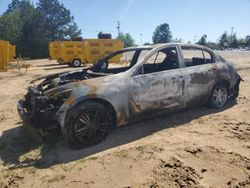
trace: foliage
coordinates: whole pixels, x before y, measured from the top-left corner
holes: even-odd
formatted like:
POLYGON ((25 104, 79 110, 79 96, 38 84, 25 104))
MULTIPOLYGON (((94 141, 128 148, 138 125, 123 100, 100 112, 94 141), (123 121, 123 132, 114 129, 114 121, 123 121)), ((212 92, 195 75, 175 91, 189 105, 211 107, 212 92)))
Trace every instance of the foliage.
POLYGON ((70 13, 70 10, 66 9, 63 4, 61 4, 56 0, 39 0, 37 7, 37 11, 41 14, 38 16, 41 16, 47 29, 45 35, 47 40, 52 40, 63 39, 68 37, 70 38, 80 36, 81 32, 77 27, 75 23, 73 22, 74 18, 70 13))
POLYGON ((17 55, 18 56, 34 58, 41 58, 48 57, 48 42, 51 41, 74 37, 78 36, 82 33, 74 22, 74 18, 71 15, 69 10, 64 7, 64 5, 59 3, 58 0, 39 0, 39 1, 36 7, 30 4, 29 1, 12 0, 7 9, 0 18, 0 38, 4 40, 9 40, 11 43, 16 45, 17 55))
POLYGON ((214 42, 209 42, 211 41, 207 42, 205 46, 212 49, 217 50, 221 49, 220 48, 218 44, 214 42))
POLYGON ((165 23, 162 24, 156 27, 155 31, 154 31, 152 39, 154 44, 159 43, 168 43, 170 42, 172 38, 172 34, 170 30, 169 24, 165 23))
POLYGON ((237 37, 235 32, 231 37, 230 35, 230 41, 229 46, 232 48, 237 48, 238 46, 238 42, 237 37))
POLYGON ((247 35, 245 39, 246 40, 246 44, 249 48, 250 46, 250 35, 247 35))
POLYGON ((206 46, 207 42, 206 39, 207 41, 207 36, 205 33, 199 40, 196 44, 197 44, 201 45, 206 46))
POLYGON ((229 46, 229 37, 226 31, 221 35, 221 37, 219 39, 219 46, 222 48, 224 48, 229 46))
POLYGON ((237 41, 238 48, 239 47, 246 47, 247 45, 247 40, 243 38, 239 38, 237 41))
POLYGON ((176 43, 183 43, 183 40, 180 38, 175 38, 171 40, 171 42, 176 43))
POLYGON ((124 33, 120 33, 120 35, 116 38, 124 42, 124 46, 127 47, 135 46, 135 41, 132 36, 128 33, 122 34, 124 33))
POLYGON ((151 43, 150 42, 146 42, 142 45, 145 46, 151 45, 151 43))

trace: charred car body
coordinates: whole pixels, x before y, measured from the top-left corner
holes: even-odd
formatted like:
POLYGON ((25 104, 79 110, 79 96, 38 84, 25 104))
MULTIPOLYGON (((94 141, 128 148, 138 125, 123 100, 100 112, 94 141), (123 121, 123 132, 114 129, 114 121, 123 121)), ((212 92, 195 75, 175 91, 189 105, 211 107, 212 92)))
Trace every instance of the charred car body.
POLYGON ((234 68, 233 65, 211 50, 202 46, 182 44, 160 44, 162 45, 131 48, 126 48, 115 52, 105 57, 89 69, 78 71, 56 74, 38 79, 33 82, 33 86, 29 87, 25 99, 18 101, 18 111, 21 118, 36 128, 41 130, 50 129, 59 125, 68 143, 73 146, 80 147, 96 144, 105 138, 109 130, 112 125, 123 125, 151 115, 162 113, 167 113, 194 106, 206 104, 214 108, 222 108, 226 103, 229 98, 237 98, 239 91, 240 77, 234 68), (122 57, 121 62, 110 67, 109 60, 117 56, 122 57))

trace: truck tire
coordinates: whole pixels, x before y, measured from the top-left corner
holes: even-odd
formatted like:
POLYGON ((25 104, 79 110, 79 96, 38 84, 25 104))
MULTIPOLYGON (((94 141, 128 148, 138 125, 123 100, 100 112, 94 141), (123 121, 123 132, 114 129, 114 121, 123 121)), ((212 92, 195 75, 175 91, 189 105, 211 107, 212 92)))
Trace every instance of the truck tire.
POLYGON ((64 130, 62 131, 66 140, 67 144, 71 147, 78 149, 89 146, 94 145, 102 141, 107 136, 109 131, 112 124, 112 118, 111 114, 104 105, 99 103, 90 101, 85 102, 80 104, 70 111, 66 119, 66 124, 64 130))
POLYGON ((81 61, 78 59, 74 59, 71 63, 72 66, 75 67, 80 67, 81 65, 81 61))
POLYGON ((228 93, 229 95, 228 89, 226 84, 222 82, 223 83, 220 83, 216 84, 212 90, 209 101, 209 107, 219 109, 223 107, 227 102, 228 98, 228 93))

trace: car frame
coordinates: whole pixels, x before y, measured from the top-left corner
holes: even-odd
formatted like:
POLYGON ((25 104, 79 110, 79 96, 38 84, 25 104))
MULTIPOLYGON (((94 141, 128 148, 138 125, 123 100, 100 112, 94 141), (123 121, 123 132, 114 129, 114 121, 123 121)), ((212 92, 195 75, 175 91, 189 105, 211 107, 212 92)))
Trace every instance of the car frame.
POLYGON ((43 84, 55 81, 58 77, 63 78, 77 73, 67 73, 54 75, 44 78, 45 80, 37 86, 29 87, 29 91, 24 100, 19 101, 18 106, 18 110, 21 118, 26 122, 36 119, 39 126, 35 125, 36 128, 43 129, 46 127, 44 122, 40 118, 44 119, 52 117, 50 124, 57 122, 60 126, 63 134, 70 145, 74 147, 83 147, 95 144, 104 139, 113 125, 122 125, 142 119, 160 114, 165 114, 196 106, 205 104, 214 108, 221 108, 225 105, 229 98, 236 98, 239 93, 239 86, 241 78, 231 63, 227 61, 210 49, 203 46, 187 44, 170 43, 151 46, 127 48, 113 53, 105 57, 94 65, 91 69, 80 72, 78 70, 77 74, 84 75, 88 78, 80 80, 76 80, 50 89, 45 92, 36 91, 43 84), (136 50, 130 66, 125 69, 107 69, 108 59, 119 53, 136 50), (57 109, 51 104, 41 105, 46 109, 40 109, 40 116, 35 115, 30 112, 31 106, 30 101, 35 100, 40 97, 38 101, 42 104, 46 101, 55 99, 60 101, 57 109), (198 50, 202 52, 204 59, 195 57, 187 61, 184 56, 183 51, 187 49, 198 50), (162 64, 156 65, 156 61, 160 52, 165 57, 164 62, 169 56, 172 64, 168 69, 161 69, 162 64), (138 60, 137 51, 147 50, 149 51, 145 57, 138 60), (152 63, 147 62, 154 54, 156 57, 152 63), (187 66, 190 60, 196 65, 187 66), (210 59, 205 58, 205 53, 210 54, 210 59), (41 116, 41 111, 45 112, 41 116))

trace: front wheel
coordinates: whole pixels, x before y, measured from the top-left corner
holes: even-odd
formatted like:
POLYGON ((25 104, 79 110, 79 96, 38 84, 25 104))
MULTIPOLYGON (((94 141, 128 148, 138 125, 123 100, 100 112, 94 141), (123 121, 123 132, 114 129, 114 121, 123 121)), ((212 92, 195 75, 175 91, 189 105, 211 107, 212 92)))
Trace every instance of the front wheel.
POLYGON ((72 110, 67 118, 66 125, 65 136, 67 141, 69 145, 75 148, 80 148, 90 146, 98 143, 102 141, 106 137, 108 133, 112 123, 112 119, 110 114, 104 105, 94 102, 85 102, 77 106, 72 110))
POLYGON ((217 109, 221 108, 226 104, 228 97, 228 90, 225 84, 224 83, 220 83, 216 85, 215 86, 212 91, 209 102, 210 105, 209 106, 213 108, 217 108, 217 109))

